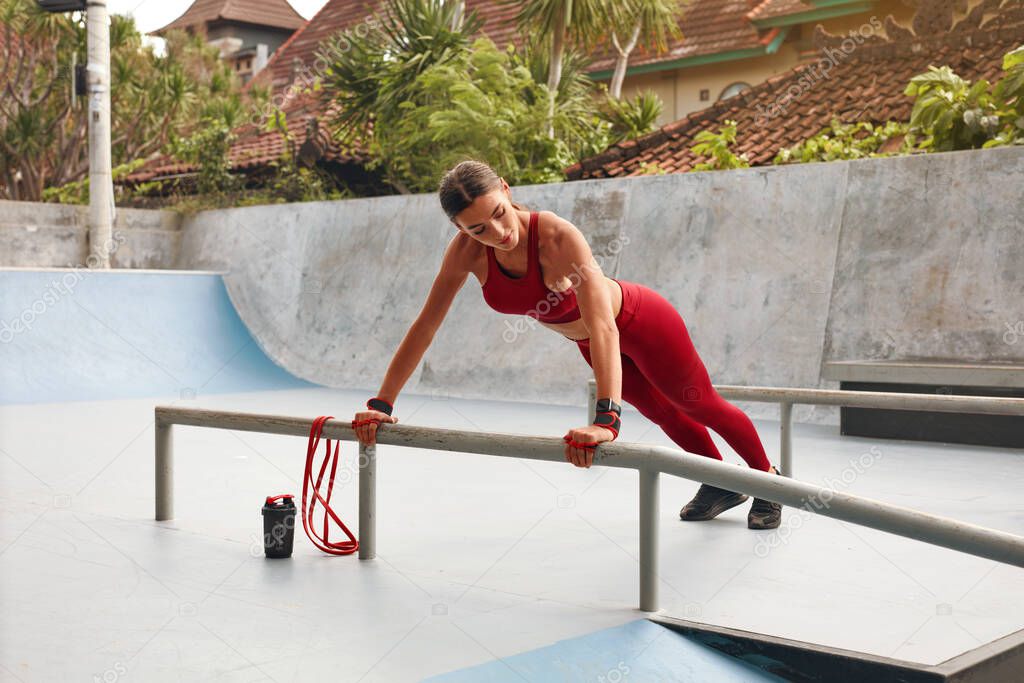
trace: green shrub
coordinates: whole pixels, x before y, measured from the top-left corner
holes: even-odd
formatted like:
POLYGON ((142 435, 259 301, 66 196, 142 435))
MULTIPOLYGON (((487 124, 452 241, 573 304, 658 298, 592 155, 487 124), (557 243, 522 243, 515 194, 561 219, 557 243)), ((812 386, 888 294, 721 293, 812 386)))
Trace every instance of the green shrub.
POLYGON ((892 153, 880 153, 880 148, 892 139, 905 135, 907 131, 907 124, 891 121, 881 125, 875 125, 868 122, 845 124, 834 118, 829 127, 817 135, 791 147, 781 149, 773 159, 773 164, 800 163, 856 159, 868 157, 888 156, 892 153))
POLYGON ((693 166, 693 171, 718 170, 745 168, 751 166, 745 154, 737 155, 731 151, 731 146, 735 143, 737 131, 737 123, 732 120, 726 120, 718 133, 707 130, 699 132, 694 138, 696 143, 690 148, 695 154, 710 157, 710 161, 697 164, 693 166))
POLYGON ((972 83, 963 79, 946 66, 938 67, 930 66, 928 71, 912 78, 904 93, 916 98, 911 115, 908 144, 927 151, 946 151, 1019 144, 1024 144, 1024 45, 1006 54, 1003 59, 1004 77, 992 87, 985 78, 972 83))

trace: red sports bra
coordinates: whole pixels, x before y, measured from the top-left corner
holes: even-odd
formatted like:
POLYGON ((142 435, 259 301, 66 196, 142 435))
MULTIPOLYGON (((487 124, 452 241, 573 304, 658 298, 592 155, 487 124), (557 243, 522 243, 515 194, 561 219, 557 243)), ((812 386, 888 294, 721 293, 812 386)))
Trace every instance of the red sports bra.
POLYGON ((531 212, 528 230, 528 262, 527 273, 519 278, 506 274, 497 261, 493 247, 487 246, 488 272, 482 291, 485 302, 494 310, 508 314, 522 314, 549 323, 567 323, 581 318, 576 300, 575 289, 571 287, 562 292, 555 292, 547 287, 542 276, 539 260, 539 241, 538 212, 531 212))

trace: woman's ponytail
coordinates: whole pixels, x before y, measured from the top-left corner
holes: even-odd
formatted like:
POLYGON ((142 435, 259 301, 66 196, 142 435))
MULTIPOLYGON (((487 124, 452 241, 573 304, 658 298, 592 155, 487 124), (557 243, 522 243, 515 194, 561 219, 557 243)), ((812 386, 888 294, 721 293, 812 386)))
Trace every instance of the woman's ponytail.
MULTIPOLYGON (((445 173, 439 185, 439 197, 441 205, 447 216, 451 219, 472 203, 475 198, 493 190, 501 188, 501 179, 495 171, 485 163, 477 160, 468 159, 461 162, 445 173)), ((521 211, 525 211, 530 209, 512 201, 512 206, 521 211)))

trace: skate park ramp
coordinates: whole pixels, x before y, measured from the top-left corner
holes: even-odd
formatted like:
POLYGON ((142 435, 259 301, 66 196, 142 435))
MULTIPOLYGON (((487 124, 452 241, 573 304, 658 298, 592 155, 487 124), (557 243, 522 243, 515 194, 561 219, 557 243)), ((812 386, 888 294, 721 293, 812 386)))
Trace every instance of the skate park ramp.
POLYGON ((1015 676, 1021 659, 1022 635, 1017 633, 987 646, 931 666, 732 629, 721 628, 660 615, 656 615, 556 642, 552 645, 424 679, 424 683, 454 683, 538 681, 671 681, 675 683, 713 681, 717 683, 776 681, 812 682, 941 683, 1017 680, 1015 676))
POLYGON ((641 619, 581 636, 559 641, 550 646, 461 670, 424 679, 424 683, 472 683, 483 681, 498 683, 527 681, 714 681, 718 683, 781 682, 787 680, 766 672, 747 662, 729 656, 651 621, 641 619))
MULTIPOLYGON (((219 274, 208 272, 86 272, 65 281, 68 271, 0 270, 0 570, 5 611, 0 621, 0 680, 108 679, 126 671, 137 680, 338 680, 351 681, 572 680, 637 681, 822 680, 951 681, 935 670, 954 656, 993 658, 977 651, 999 638, 1020 638, 1024 602, 1018 569, 816 516, 789 514, 780 543, 762 556, 740 507, 703 526, 675 523, 678 507, 693 495, 698 483, 665 477, 661 501, 663 613, 698 619, 700 634, 636 616, 636 482, 634 473, 473 455, 381 448, 381 553, 374 563, 323 557, 300 535, 292 562, 278 565, 261 557, 259 508, 268 493, 297 492, 303 440, 277 435, 176 429, 178 512, 174 522, 153 522, 153 396, 194 399, 204 408, 312 416, 361 408, 365 389, 318 387, 279 368, 238 316, 219 274), (918 662, 844 674, 843 659, 819 644, 918 662), (771 636, 740 638, 724 628, 771 636)), ((1005 449, 885 441, 883 458, 850 484, 850 491, 998 528, 1019 530, 1020 453, 1005 449)), ((406 424, 557 435, 583 416, 579 407, 406 393, 400 409, 406 424)), ((799 424, 793 428, 801 479, 839 478, 876 440, 837 437, 832 428, 799 424)), ((629 407, 622 441, 671 444, 629 407)), ((355 490, 343 490, 343 519, 356 519, 355 490)), ((759 424, 765 442, 777 439, 778 423, 759 424)), ((991 671, 968 680, 1015 680, 991 671)), ((346 463, 357 462, 353 444, 345 443, 346 463)))
POLYGON ((184 271, 142 271, 70 269, 0 269, 0 348, 4 357, 0 369, 0 404, 40 403, 174 395, 186 399, 205 394, 308 387, 315 386, 293 376, 270 360, 235 312, 219 273, 184 271))

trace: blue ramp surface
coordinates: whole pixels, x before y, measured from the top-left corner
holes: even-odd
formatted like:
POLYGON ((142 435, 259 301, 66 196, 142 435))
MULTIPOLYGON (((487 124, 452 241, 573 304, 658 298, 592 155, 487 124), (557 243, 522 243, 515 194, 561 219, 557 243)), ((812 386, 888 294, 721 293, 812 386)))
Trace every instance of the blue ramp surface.
POLYGON ((264 390, 314 386, 279 367, 266 356, 235 311, 219 273, 68 269, 40 270, 3 268, 0 272, 0 404, 94 400, 171 395, 185 399, 204 394, 264 390))
POLYGON ((668 628, 644 619, 639 619, 619 626, 560 641, 552 645, 480 665, 423 679, 430 683, 521 683, 525 681, 584 681, 614 683, 631 681, 683 683, 687 682, 748 683, 764 681, 779 682, 783 679, 696 642, 668 628))

